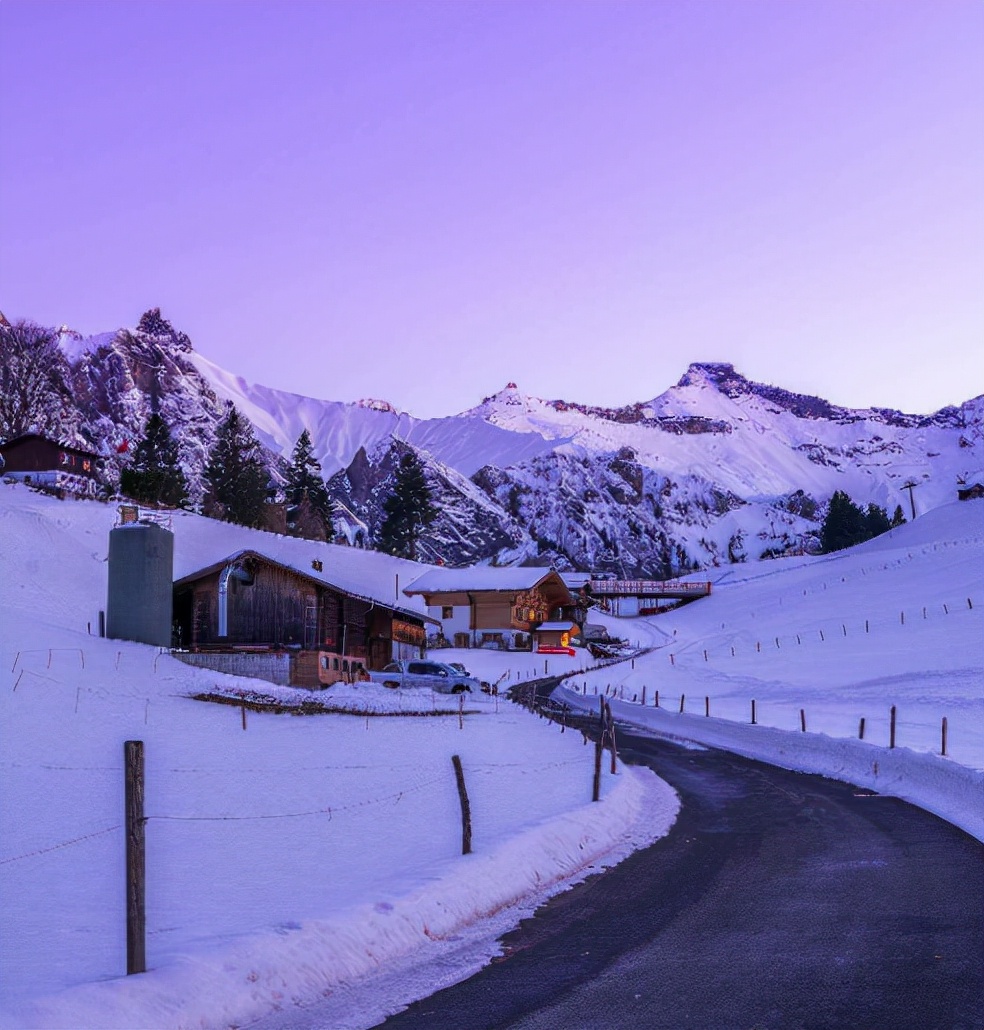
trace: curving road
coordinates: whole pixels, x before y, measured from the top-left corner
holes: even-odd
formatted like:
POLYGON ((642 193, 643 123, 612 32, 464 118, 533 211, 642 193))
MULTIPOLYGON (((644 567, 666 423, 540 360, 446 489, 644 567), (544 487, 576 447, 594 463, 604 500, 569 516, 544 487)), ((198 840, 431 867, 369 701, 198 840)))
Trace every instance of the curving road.
POLYGON ((650 766, 681 793, 682 811, 670 835, 610 870, 553 899, 503 941, 506 955, 468 980, 425 999, 381 1024, 387 1030, 559 1030, 685 1030, 828 1030, 982 1030, 984 1026, 984 845, 944 822, 896 799, 871 795, 835 781, 789 772, 714 750, 687 750, 664 741, 621 735, 621 757, 650 766))

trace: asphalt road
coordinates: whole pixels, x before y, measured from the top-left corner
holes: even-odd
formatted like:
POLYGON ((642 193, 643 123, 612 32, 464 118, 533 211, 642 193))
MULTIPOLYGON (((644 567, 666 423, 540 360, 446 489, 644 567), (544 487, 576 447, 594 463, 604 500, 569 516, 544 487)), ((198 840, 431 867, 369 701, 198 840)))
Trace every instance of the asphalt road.
POLYGON ((717 751, 685 750, 671 743, 621 735, 621 757, 649 765, 680 792, 683 807, 670 835, 614 868, 551 900, 504 940, 505 955, 470 979, 418 1002, 381 1024, 387 1030, 578 1030, 685 1030, 787 1030, 791 1028, 876 1030, 984 1030, 984 845, 944 822, 905 803, 818 777, 793 773, 717 751))

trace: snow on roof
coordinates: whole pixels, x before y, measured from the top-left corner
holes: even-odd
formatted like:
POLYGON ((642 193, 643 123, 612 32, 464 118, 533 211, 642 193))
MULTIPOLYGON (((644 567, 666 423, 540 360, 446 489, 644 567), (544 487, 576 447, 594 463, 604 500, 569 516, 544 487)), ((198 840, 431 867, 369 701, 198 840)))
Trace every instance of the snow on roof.
POLYGON ((565 584, 571 589, 579 589, 592 580, 592 573, 582 572, 565 572, 558 573, 565 584))
POLYGON ((407 607, 397 605, 394 601, 387 600, 345 587, 329 578, 324 571, 324 561, 321 560, 322 569, 314 567, 300 568, 288 561, 273 558, 268 554, 258 550, 246 549, 224 557, 208 566, 190 573, 175 581, 176 587, 189 580, 198 578, 202 575, 209 574, 220 568, 236 563, 247 557, 254 556, 290 570, 307 579, 326 586, 339 589, 350 596, 374 603, 398 613, 422 619, 440 626, 438 620, 407 607))
POLYGON ((407 594, 477 591, 511 591, 532 589, 550 575, 559 575, 552 568, 536 567, 506 567, 478 566, 458 569, 433 568, 409 584, 403 591, 407 594))
POLYGON ((571 621, 553 621, 543 623, 536 628, 536 632, 543 631, 564 631, 569 632, 577 629, 576 624, 571 621))
POLYGON ((419 618, 427 612, 422 600, 408 599, 401 593, 402 587, 433 567, 398 558, 379 552, 291 537, 250 529, 184 512, 175 512, 173 526, 175 537, 174 576, 176 582, 228 560, 243 552, 250 551, 325 584, 362 598, 382 604, 394 610, 411 612, 419 618), (312 564, 315 560, 323 564, 320 572, 312 564))

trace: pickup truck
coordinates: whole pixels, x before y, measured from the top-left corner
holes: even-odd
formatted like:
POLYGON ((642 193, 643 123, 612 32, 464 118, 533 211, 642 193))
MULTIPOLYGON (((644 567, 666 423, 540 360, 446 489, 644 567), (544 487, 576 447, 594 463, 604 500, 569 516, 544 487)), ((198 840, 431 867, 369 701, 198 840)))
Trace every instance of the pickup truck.
POLYGON ((446 664, 428 660, 401 660, 389 663, 382 671, 373 671, 368 674, 371 681, 392 688, 423 688, 442 693, 457 694, 482 690, 482 684, 478 680, 446 664))

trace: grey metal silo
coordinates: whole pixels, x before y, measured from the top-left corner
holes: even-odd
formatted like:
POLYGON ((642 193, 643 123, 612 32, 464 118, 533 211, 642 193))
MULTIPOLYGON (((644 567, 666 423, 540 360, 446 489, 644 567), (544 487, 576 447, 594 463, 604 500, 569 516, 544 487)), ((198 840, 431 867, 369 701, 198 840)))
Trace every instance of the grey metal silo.
POLYGON ((115 527, 110 533, 106 633, 108 637, 135 641, 163 647, 170 647, 172 627, 173 535, 171 531, 151 522, 133 522, 115 527))

